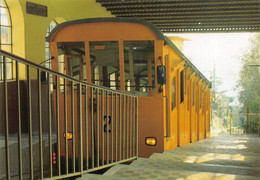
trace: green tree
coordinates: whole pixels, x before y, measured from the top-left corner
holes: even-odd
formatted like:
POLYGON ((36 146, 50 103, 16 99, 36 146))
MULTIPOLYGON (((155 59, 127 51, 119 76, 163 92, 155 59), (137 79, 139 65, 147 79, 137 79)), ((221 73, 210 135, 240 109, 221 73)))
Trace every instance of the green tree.
POLYGON ((260 62, 260 34, 256 34, 251 40, 251 44, 248 50, 248 52, 244 53, 243 57, 242 58, 242 67, 239 74, 240 78, 238 82, 238 87, 240 88, 239 99, 240 102, 243 106, 244 111, 248 106, 250 112, 256 113, 260 113, 260 66, 259 68, 260 62))

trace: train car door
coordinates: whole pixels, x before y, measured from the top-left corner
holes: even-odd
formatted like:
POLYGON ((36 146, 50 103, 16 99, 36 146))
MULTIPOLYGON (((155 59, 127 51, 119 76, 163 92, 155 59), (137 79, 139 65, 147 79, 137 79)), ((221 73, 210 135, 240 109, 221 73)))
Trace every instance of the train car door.
POLYGON ((203 96, 202 91, 202 87, 201 82, 202 84, 202 79, 200 79, 197 87, 197 100, 198 98, 197 105, 197 139, 200 140, 201 138, 202 132, 203 134, 202 123, 202 94, 203 96))
POLYGON ((206 130, 205 134, 205 138, 206 138, 210 136, 210 90, 208 86, 206 89, 205 107, 206 109, 206 113, 205 117, 206 115, 205 122, 205 132, 206 130))
MULTIPOLYGON (((75 105, 77 104, 77 86, 70 80, 66 80, 62 78, 59 78, 60 86, 58 90, 59 94, 59 115, 60 137, 60 156, 65 159, 66 151, 66 141, 64 136, 65 134, 65 124, 67 128, 67 132, 72 134, 74 144, 73 146, 72 140, 67 140, 67 149, 68 147, 67 154, 69 159, 71 159, 73 152, 73 148, 75 148, 76 158, 78 155, 77 151, 78 147, 78 139, 77 128, 78 128, 77 121, 77 110, 75 105)), ((52 54, 57 55, 58 61, 52 61, 52 67, 54 70, 66 75, 67 75, 79 80, 86 80, 85 56, 85 46, 84 42, 57 42, 57 50, 55 53, 55 48, 51 49, 53 50, 52 54)), ((56 93, 57 89, 55 87, 53 91, 54 97, 54 107, 57 98, 56 93)), ((56 78, 53 79, 55 85, 56 78)), ((82 117, 84 119, 85 110, 82 117)), ((83 94, 81 98, 85 98, 83 94)), ((83 110, 85 109, 83 105, 82 107, 83 110)), ((66 168, 63 165, 62 168, 66 168)))
POLYGON ((178 136, 177 131, 177 123, 178 115, 177 117, 178 112, 177 107, 177 74, 176 67, 173 65, 173 61, 171 57, 171 54, 169 54, 165 56, 166 68, 167 73, 166 76, 167 80, 166 81, 166 96, 167 100, 166 111, 165 127, 165 135, 166 137, 165 150, 169 150, 172 149, 177 146, 177 140, 178 136))
POLYGON ((178 127, 177 129, 178 121, 178 114, 177 99, 178 95, 177 90, 178 85, 177 80, 178 76, 177 75, 177 71, 175 71, 173 70, 169 78, 170 86, 169 90, 170 108, 170 125, 171 131, 170 129, 171 135, 170 135, 173 139, 173 144, 175 148, 177 146, 178 138, 178 127))
POLYGON ((185 138, 185 112, 184 89, 185 84, 184 65, 182 67, 181 65, 178 71, 178 104, 177 103, 178 109, 178 136, 179 138, 178 145, 181 146, 184 144, 185 138))
POLYGON ((191 129, 190 127, 191 131, 191 137, 190 141, 193 142, 197 141, 197 121, 196 104, 196 84, 195 73, 193 73, 190 78, 191 88, 191 104, 190 108, 191 120, 191 129))
POLYGON ((64 61, 65 65, 64 70, 65 68, 65 74, 69 76, 73 77, 79 80, 83 80, 83 59, 82 55, 71 54, 67 55, 65 53, 64 57, 64 61))
POLYGON ((206 122, 205 117, 206 119, 205 112, 206 114, 205 107, 205 101, 206 97, 205 99, 206 94, 205 92, 205 88, 203 85, 202 92, 201 102, 202 100, 201 105, 201 122, 200 126, 201 128, 200 135, 200 139, 204 139, 205 137, 206 132, 204 131, 206 131, 205 120, 206 122))
POLYGON ((184 144, 186 144, 190 143, 190 131, 191 127, 189 126, 191 126, 190 115, 190 82, 189 73, 187 68, 185 68, 185 74, 184 79, 185 77, 184 89, 185 87, 184 91, 185 97, 184 101, 185 105, 185 131, 184 140, 184 144))

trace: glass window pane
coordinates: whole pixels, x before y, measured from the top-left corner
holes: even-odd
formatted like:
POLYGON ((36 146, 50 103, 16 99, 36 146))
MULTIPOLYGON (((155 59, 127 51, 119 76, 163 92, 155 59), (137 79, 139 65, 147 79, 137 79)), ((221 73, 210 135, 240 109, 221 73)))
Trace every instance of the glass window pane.
POLYGON ((184 71, 181 71, 180 76, 180 103, 183 103, 184 99, 184 71))
POLYGON ((172 111, 176 106, 176 81, 175 76, 173 79, 172 77, 171 84, 171 101, 172 111))
POLYGON ((11 44, 11 28, 9 27, 3 27, 2 25, 1 30, 1 44, 11 44))
POLYGON ((85 47, 84 42, 61 42, 63 43, 58 43, 58 56, 59 72, 60 72, 73 77, 80 80, 86 79, 86 77, 84 77, 83 66, 83 64, 86 64, 85 57, 85 47))
POLYGON ((142 92, 142 95, 149 95, 147 94, 150 90, 155 88, 155 81, 154 76, 155 72, 154 57, 154 41, 124 41, 124 51, 125 77, 125 81, 126 91, 137 92, 142 92))
POLYGON ((119 66, 119 46, 117 41, 103 41, 99 42, 90 42, 90 55, 91 71, 92 83, 104 86, 109 87, 112 89, 120 89, 119 66))
POLYGON ((5 6, 4 2, 2 1, 4 0, 0 0, 0 6, 5 6))
POLYGON ((2 8, 1 6, 0 11, 1 21, 1 25, 10 25, 9 19, 9 15, 8 10, 7 8, 2 8))

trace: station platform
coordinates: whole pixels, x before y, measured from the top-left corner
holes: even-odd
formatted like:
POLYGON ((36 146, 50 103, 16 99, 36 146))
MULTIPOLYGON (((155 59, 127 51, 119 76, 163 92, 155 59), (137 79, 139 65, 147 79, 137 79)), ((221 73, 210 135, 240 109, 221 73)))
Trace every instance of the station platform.
POLYGON ((93 180, 106 179, 110 180, 141 179, 160 179, 164 180, 177 179, 218 180, 239 180, 260 179, 260 139, 257 135, 235 134, 237 135, 224 134, 206 139, 181 147, 159 154, 158 152, 147 158, 139 158, 129 165, 117 165, 111 168, 102 175, 91 174, 87 174, 77 180, 86 180, 84 179, 93 180))

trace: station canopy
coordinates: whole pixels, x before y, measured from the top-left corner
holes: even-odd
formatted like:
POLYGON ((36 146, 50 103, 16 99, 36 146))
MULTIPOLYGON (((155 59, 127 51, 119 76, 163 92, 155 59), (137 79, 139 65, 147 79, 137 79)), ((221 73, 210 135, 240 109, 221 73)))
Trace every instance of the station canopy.
POLYGON ((131 17, 140 18, 150 22, 159 28, 164 33, 201 32, 260 32, 260 0, 110 0, 95 0, 117 17, 131 17))

